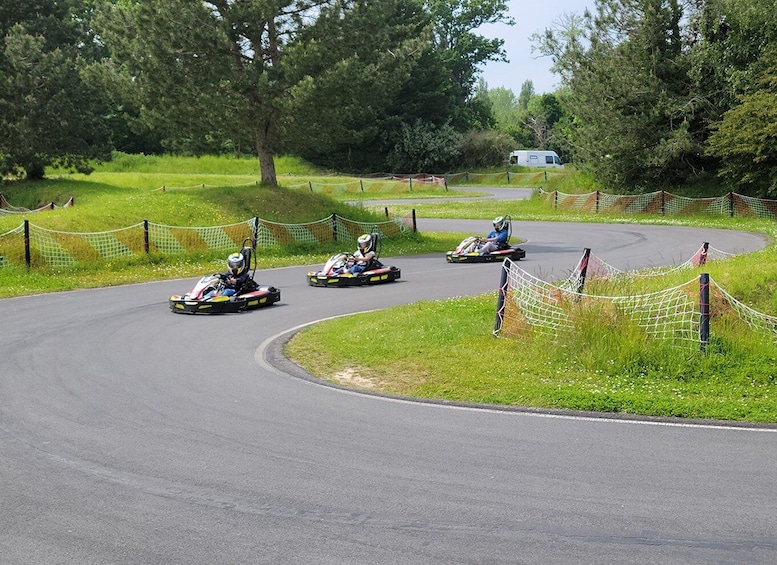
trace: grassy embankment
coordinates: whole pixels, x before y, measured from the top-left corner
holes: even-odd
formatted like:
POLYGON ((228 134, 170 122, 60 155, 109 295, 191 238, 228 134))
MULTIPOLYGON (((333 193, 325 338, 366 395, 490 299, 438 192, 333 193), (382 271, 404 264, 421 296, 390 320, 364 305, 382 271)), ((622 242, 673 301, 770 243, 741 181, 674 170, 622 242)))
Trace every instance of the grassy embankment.
MULTIPOLYGON (((128 227, 144 220, 174 226, 215 226, 241 222, 256 216, 266 220, 283 223, 309 222, 329 217, 333 212, 351 220, 377 222, 386 220, 384 212, 347 205, 352 195, 341 190, 325 195, 329 185, 358 182, 358 179, 325 176, 293 159, 281 158, 276 162, 281 185, 298 188, 270 188, 258 186, 259 177, 256 159, 157 157, 122 155, 116 160, 99 166, 90 176, 49 170, 48 179, 38 182, 5 182, 0 185, 0 191, 13 206, 34 209, 51 201, 60 206, 73 196, 74 207, 27 214, 0 215, 0 235, 16 228, 26 219, 39 227, 70 232, 100 232, 128 227), (314 192, 304 187, 310 180, 316 188, 314 192)), ((0 291, 4 297, 27 294, 192 276, 223 268, 223 251, 195 255, 169 256, 153 253, 146 256, 114 260, 70 268, 26 270, 22 265, 0 268, 0 291)), ((290 265, 321 263, 342 246, 337 244, 322 245, 294 245, 280 249, 259 250, 258 261, 260 269, 290 265)), ((426 234, 385 240, 384 255, 442 252, 454 245, 459 235, 426 234)), ((377 196, 394 195, 400 184, 365 181, 366 190, 377 196)), ((430 197, 440 193, 439 188, 425 191, 430 197)))
MULTIPOLYGON (((649 339, 622 316, 590 316, 579 321, 576 330, 555 338, 536 333, 519 339, 495 339, 491 334, 495 319, 496 293, 481 296, 456 298, 434 302, 423 302, 379 312, 328 321, 303 330, 287 346, 287 354, 314 375, 340 385, 396 395, 455 401, 672 417, 777 423, 777 348, 773 333, 756 333, 742 324, 722 327, 713 320, 712 340, 704 354, 697 348, 649 339), (359 349, 357 358, 350 346, 364 335, 374 336, 369 347, 359 349)), ((513 219, 698 225, 763 233, 774 241, 777 231, 773 221, 701 217, 643 217, 554 211, 535 201, 514 203, 479 202, 477 207, 464 203, 441 203, 413 206, 420 217, 488 218, 509 212, 513 219)), ((704 268, 721 287, 757 311, 777 316, 777 265, 773 243, 762 251, 722 261, 712 261, 704 268)), ((692 280, 700 270, 684 270, 672 275, 598 287, 594 295, 633 296, 670 288, 692 280)), ((407 212, 409 207, 398 205, 391 209, 397 216, 407 212)))
MULTIPOLYGON (((318 376, 353 386, 396 394, 462 401, 684 417, 777 422, 777 351, 770 336, 758 336, 743 330, 716 337, 706 354, 648 341, 621 320, 588 320, 579 331, 554 342, 540 336, 519 340, 492 338, 496 296, 490 295, 426 302, 324 323, 308 329, 290 343, 289 352, 301 365, 321 367, 318 376), (356 362, 346 354, 364 333, 378 336, 356 362)), ((28 218, 39 226, 67 231, 102 231, 124 227, 145 219, 171 225, 222 225, 255 216, 290 223, 319 219, 335 212, 354 219, 372 221, 383 218, 382 209, 348 207, 342 202, 354 199, 347 191, 333 191, 332 199, 303 189, 279 190, 247 186, 258 179, 254 160, 151 158, 128 157, 99 168, 92 176, 69 175, 35 184, 3 183, 2 192, 13 205, 33 208, 50 201, 60 204, 74 195, 75 208, 34 214, 28 218), (200 185, 206 188, 170 189, 200 185)), ((31 271, 13 267, 0 269, 0 289, 4 296, 195 275, 221 267, 221 253, 212 256, 190 257, 151 256, 72 269, 31 271)), ((752 220, 609 217, 557 212, 536 201, 509 204, 481 202, 477 205, 453 203, 413 205, 420 217, 454 217, 486 219, 508 212, 517 220, 602 221, 697 224, 760 232, 775 237, 773 222, 752 220)), ((761 312, 776 313, 774 245, 767 250, 707 266, 714 279, 735 296, 761 312)), ((440 253, 455 246, 462 234, 429 234, 387 243, 383 254, 440 253)), ((321 262, 333 249, 292 248, 261 253, 260 268, 321 262)), ((322 176, 292 160, 280 160, 281 182, 288 186, 309 180, 336 183, 335 178, 322 176)), ((558 176, 513 178, 512 186, 538 186, 573 193, 574 173, 558 176)), ((0 216, 0 234, 19 225, 20 216, 0 216)), ((648 283, 663 289, 685 281, 669 278, 648 283)), ((410 205, 391 208, 394 215, 410 213, 410 205)), ((446 196, 435 189, 411 195, 446 196)), ((374 198, 386 198, 383 189, 376 189, 374 198)), ((632 288, 627 292, 638 293, 651 288, 632 288)), ((482 184, 500 184, 486 178, 482 184)))

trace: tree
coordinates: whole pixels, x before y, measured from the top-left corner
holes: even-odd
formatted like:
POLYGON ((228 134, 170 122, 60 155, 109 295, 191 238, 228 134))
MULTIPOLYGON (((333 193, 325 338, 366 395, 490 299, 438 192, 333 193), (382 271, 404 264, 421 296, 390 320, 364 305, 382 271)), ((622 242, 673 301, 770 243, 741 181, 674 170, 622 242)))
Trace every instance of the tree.
POLYGON ((251 144, 259 160, 262 183, 277 185, 274 157, 282 148, 281 132, 286 100, 297 78, 285 55, 307 31, 321 23, 332 24, 330 13, 349 9, 355 3, 332 0, 244 0, 239 2, 228 0, 129 0, 116 5, 108 6, 99 22, 99 30, 120 70, 132 78, 132 83, 144 103, 142 117, 148 123, 153 123, 165 133, 165 142, 168 148, 198 153, 251 144))
POLYGON ((89 172, 89 159, 109 159, 111 146, 106 117, 108 110, 107 101, 100 91, 85 78, 84 69, 96 50, 88 31, 89 5, 82 1, 37 0, 29 3, 18 2, 4 3, 0 8, 0 136, 0 174, 26 174, 27 178, 43 178, 46 165, 54 164, 89 172))
MULTIPOLYGON (((285 147, 315 163, 341 170, 358 171, 395 169, 408 172, 407 154, 397 147, 407 147, 408 132, 423 124, 430 129, 430 136, 441 135, 446 139, 448 126, 460 132, 472 128, 481 129, 493 126, 490 100, 483 96, 480 86, 475 87, 477 65, 458 68, 462 72, 465 67, 470 74, 455 80, 450 61, 457 56, 452 51, 453 44, 460 54, 465 48, 482 49, 479 41, 458 41, 458 35, 441 42, 437 30, 450 16, 451 3, 443 3, 437 12, 424 11, 424 4, 416 0, 385 0, 355 7, 328 25, 318 25, 294 45, 295 68, 300 80, 292 90, 284 135, 285 147), (462 97, 461 80, 469 85, 467 94, 462 97)), ((470 14, 468 19, 462 17, 456 31, 477 38, 467 25, 479 25, 482 20, 475 14, 470 14)), ((464 54, 464 59, 480 61, 484 52, 464 54)), ((467 4, 467 10, 481 9, 480 4, 467 4)), ((494 10, 494 4, 485 3, 486 10, 494 10)))
POLYGON ((739 192, 764 197, 777 197, 777 49, 773 46, 759 58, 759 65, 764 68, 756 83, 756 88, 740 97, 739 104, 725 112, 720 122, 715 125, 709 141, 708 153, 718 159, 721 165, 720 174, 734 185, 741 185, 739 192))
POLYGON ((506 61, 506 55, 503 49, 504 39, 488 39, 473 32, 485 24, 502 22, 507 25, 513 25, 514 21, 508 17, 506 0, 425 0, 425 5, 432 17, 435 48, 442 54, 454 91, 459 112, 453 119, 454 126, 463 130, 467 129, 478 120, 479 108, 468 108, 468 102, 472 99, 480 66, 489 61, 506 61))
POLYGON ((463 168, 467 170, 503 166, 507 163, 510 151, 515 148, 515 141, 508 135, 502 132, 494 130, 474 130, 468 132, 461 147, 461 154, 458 164, 459 169, 463 168))
POLYGON ((684 56, 681 26, 683 11, 677 0, 595 0, 596 15, 586 12, 582 18, 568 18, 563 30, 548 30, 541 41, 541 51, 554 57, 554 69, 559 72, 568 91, 568 110, 575 118, 570 141, 577 161, 592 168, 604 184, 620 189, 641 188, 654 191, 655 186, 683 182, 695 174, 703 163, 703 145, 706 133, 696 120, 694 96, 687 79, 687 61, 684 56))
POLYGON ((528 105, 530 100, 535 94, 533 83, 531 80, 525 80, 521 86, 521 90, 518 97, 517 105, 520 110, 528 110, 528 105))
POLYGON ((430 18, 414 0, 385 0, 376 3, 361 4, 342 14, 332 11, 326 21, 304 34, 286 53, 287 59, 293 58, 294 85, 288 99, 283 134, 285 148, 315 163, 339 170, 358 171, 384 170, 387 166, 386 157, 401 137, 403 124, 413 124, 420 119, 438 128, 450 121, 453 103, 447 76, 438 55, 430 48, 430 18))
POLYGON ((555 125, 563 116, 563 112, 559 100, 554 93, 546 93, 538 96, 531 96, 527 103, 525 124, 532 133, 534 140, 533 146, 540 149, 555 149, 560 150, 560 147, 553 147, 554 135, 553 131, 555 125))
POLYGON ((464 141, 464 137, 448 124, 439 128, 420 119, 413 124, 403 124, 401 134, 387 160, 391 170, 397 172, 435 172, 447 169, 452 166, 460 154, 464 141))

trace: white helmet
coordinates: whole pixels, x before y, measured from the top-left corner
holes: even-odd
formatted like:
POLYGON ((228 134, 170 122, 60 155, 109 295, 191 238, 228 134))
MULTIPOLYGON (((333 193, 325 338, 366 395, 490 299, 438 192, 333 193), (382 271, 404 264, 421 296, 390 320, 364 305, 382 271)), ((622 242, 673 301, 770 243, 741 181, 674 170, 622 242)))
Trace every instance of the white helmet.
POLYGON ((371 246, 372 240, 372 236, 369 234, 363 234, 357 239, 359 249, 363 252, 367 252, 371 246))
POLYGON ((493 224, 496 231, 501 231, 505 228, 506 224, 506 219, 502 216, 501 216, 494 218, 493 223, 493 224))
POLYGON ((233 276, 238 276, 244 272, 246 267, 246 263, 244 255, 241 253, 231 253, 227 259, 227 265, 229 269, 233 276))

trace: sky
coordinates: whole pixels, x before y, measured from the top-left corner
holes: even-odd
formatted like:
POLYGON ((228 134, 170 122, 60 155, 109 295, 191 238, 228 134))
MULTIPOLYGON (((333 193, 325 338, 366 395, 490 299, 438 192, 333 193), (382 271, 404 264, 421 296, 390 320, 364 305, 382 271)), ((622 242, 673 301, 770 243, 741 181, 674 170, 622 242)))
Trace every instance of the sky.
POLYGON ((554 91, 558 87, 559 77, 549 71, 552 64, 550 57, 542 57, 538 52, 532 52, 532 43, 529 38, 535 33, 541 34, 546 28, 550 28, 559 17, 566 13, 582 15, 585 9, 593 7, 593 0, 544 0, 536 3, 523 0, 507 0, 508 15, 515 20, 515 25, 492 24, 479 28, 475 33, 491 38, 500 38, 504 40, 504 47, 509 63, 488 62, 480 76, 486 81, 489 89, 503 87, 510 89, 517 97, 525 80, 532 80, 535 93, 540 94, 554 91))

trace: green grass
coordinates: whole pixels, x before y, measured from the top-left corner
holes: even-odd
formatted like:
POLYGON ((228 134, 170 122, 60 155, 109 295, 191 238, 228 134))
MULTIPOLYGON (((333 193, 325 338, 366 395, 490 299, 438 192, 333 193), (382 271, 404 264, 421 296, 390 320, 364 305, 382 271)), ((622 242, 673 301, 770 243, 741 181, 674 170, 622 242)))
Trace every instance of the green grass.
MULTIPOLYGON (((772 333, 762 334, 726 320, 714 320, 712 339, 704 354, 695 348, 649 339, 622 319, 608 325, 598 317, 580 322, 579 330, 556 340, 540 335, 496 339, 491 336, 496 311, 496 295, 489 295, 415 304, 379 312, 325 322, 300 332, 287 346, 287 354, 314 375, 343 385, 392 394, 455 401, 658 416, 777 423, 777 346, 772 333), (368 332, 379 346, 353 357, 345 346, 368 332)), ((713 227, 763 233, 775 242, 777 228, 771 220, 715 217, 674 217, 566 212, 553 210, 536 198, 525 202, 498 202, 413 204, 420 217, 488 219, 508 212, 516 220, 640 223, 713 227)), ((773 243, 762 251, 708 264, 705 269, 722 288, 758 312, 777 315, 777 249, 773 243)), ((606 289, 589 286, 588 293, 617 295, 642 294, 681 285, 698 273, 681 270, 665 276, 641 279, 641 283, 606 289)), ((409 212, 410 207, 394 206, 391 211, 398 215, 409 212)))
POLYGON ((453 401, 656 416, 765 422, 777 422, 777 348, 771 336, 760 335, 743 328, 718 328, 704 354, 695 348, 646 339, 642 331, 620 318, 604 324, 601 318, 580 320, 578 330, 556 338, 541 334, 495 339, 491 334, 495 319, 496 292, 485 295, 419 303, 327 321, 308 328, 297 334, 286 346, 286 353, 312 374, 344 386, 397 395, 453 401), (365 335, 373 336, 370 347, 357 353, 349 346, 365 335))
MULTIPOLYGON (((22 266, 11 266, 0 268, 0 291, 3 297, 9 297, 86 288, 92 288, 200 276, 204 273, 222 271, 224 267, 224 252, 215 252, 183 256, 168 256, 160 254, 151 254, 135 258, 119 259, 88 265, 57 269, 33 269, 29 271, 22 266)), ((322 245, 294 245, 279 249, 263 250, 257 257, 258 269, 266 269, 296 265, 323 264, 333 253, 342 251, 342 245, 334 243, 322 245)), ((383 256, 442 253, 453 248, 461 240, 461 234, 433 233, 424 235, 418 234, 384 240, 383 256)))
MULTIPOLYGON (((0 191, 12 205, 33 209, 51 201, 61 206, 72 196, 75 203, 73 207, 26 214, 0 215, 0 235, 19 227, 25 219, 42 228, 72 232, 98 232, 124 228, 148 220, 155 223, 187 227, 224 225, 244 221, 255 216, 266 220, 284 223, 299 223, 320 220, 336 213, 353 221, 378 222, 387 220, 383 210, 372 211, 361 206, 349 206, 344 200, 308 191, 258 186, 251 167, 257 168, 254 160, 221 157, 199 158, 129 156, 119 155, 117 161, 100 165, 92 175, 71 174, 66 171, 49 171, 47 180, 32 182, 3 182, 0 191), (165 184, 193 188, 157 190, 165 184)), ((223 251, 184 256, 151 255, 58 269, 34 269, 29 272, 22 266, 0 267, 0 290, 4 297, 190 276, 223 268, 223 251)), ((281 249, 263 250, 258 259, 260 269, 291 265, 323 263, 330 254, 343 250, 336 244, 311 246, 295 245, 281 249)), ((418 234, 384 241, 383 255, 411 253, 441 253, 454 247, 462 235, 418 234)), ((281 158, 277 164, 281 179, 296 178, 296 173, 313 173, 303 178, 324 178, 319 171, 313 171, 293 159, 281 158)))

